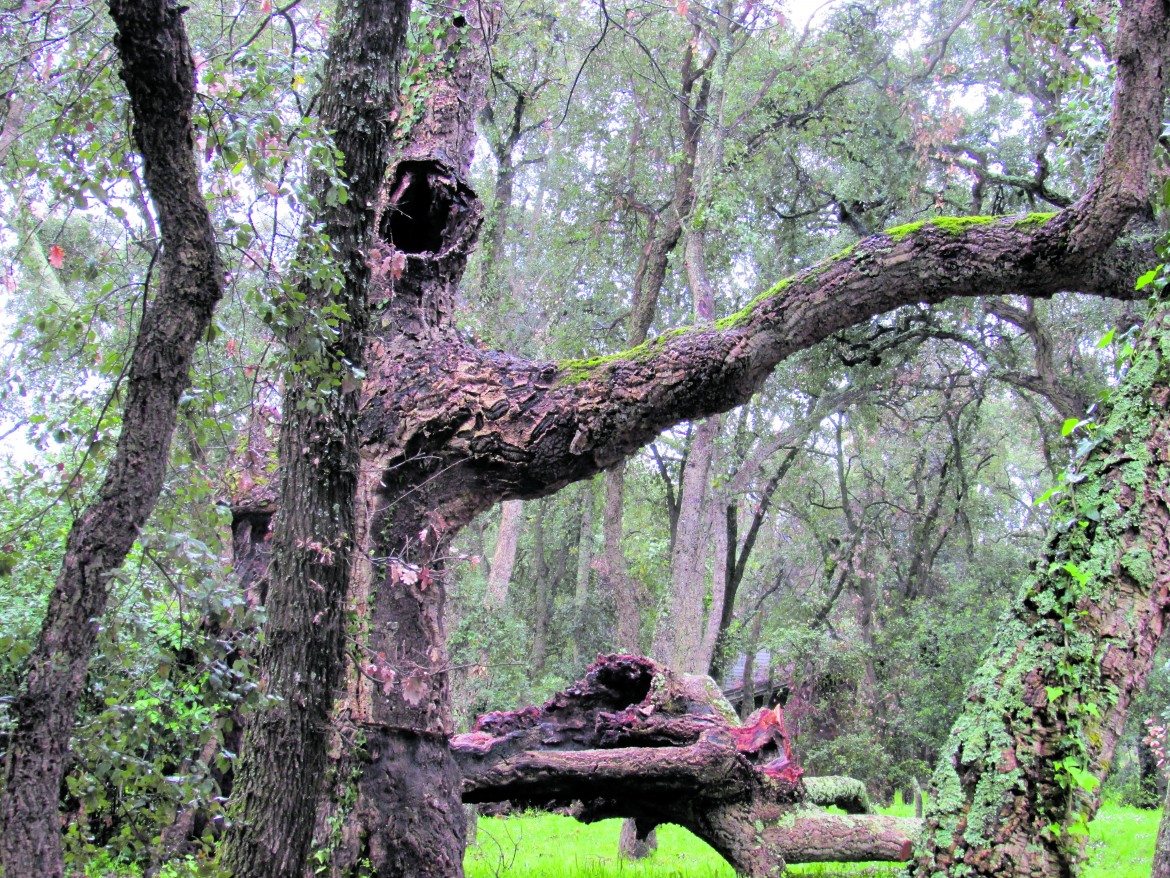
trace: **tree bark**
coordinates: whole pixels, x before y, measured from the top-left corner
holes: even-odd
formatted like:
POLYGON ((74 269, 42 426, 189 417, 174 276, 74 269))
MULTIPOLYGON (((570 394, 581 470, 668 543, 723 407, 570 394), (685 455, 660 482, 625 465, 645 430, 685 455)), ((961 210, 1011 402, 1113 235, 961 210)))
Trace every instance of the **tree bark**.
POLYGON ((601 657, 580 681, 542 706, 481 717, 473 732, 453 738, 451 744, 463 774, 463 801, 478 802, 508 800, 538 807, 574 807, 575 817, 586 822, 617 816, 629 817, 643 838, 657 823, 672 822, 686 827, 715 848, 743 876, 775 876, 787 862, 906 860, 917 829, 917 821, 885 817, 828 815, 809 805, 816 801, 850 804, 855 812, 862 810, 854 781, 825 778, 810 797, 791 752, 780 711, 759 711, 748 726, 740 727, 710 678, 677 674, 648 659, 625 655, 601 657))
POLYGON ((398 63, 403 50, 409 2, 401 0, 350 3, 339 2, 317 105, 320 127, 332 133, 348 188, 348 199, 329 198, 329 173, 314 169, 308 183, 318 199, 317 214, 305 228, 300 247, 301 264, 330 263, 340 284, 324 283, 309 268, 298 284, 304 308, 286 340, 297 366, 286 376, 279 450, 280 510, 274 523, 264 643, 258 661, 262 688, 277 699, 249 720, 235 780, 231 822, 221 845, 221 863, 237 877, 299 876, 304 868, 324 772, 332 706, 344 668, 345 602, 354 554, 358 453, 359 370, 364 364, 376 196, 388 163, 392 142, 392 114, 398 102, 398 63), (323 327, 324 315, 339 310, 345 313, 328 332, 323 327), (330 243, 324 254, 317 245, 323 240, 330 243))
MULTIPOLYGON (((1112 411, 1091 435, 1092 450, 1066 482, 1046 550, 1013 610, 1001 625, 933 777, 937 793, 932 797, 913 873, 920 875, 1068 875, 1082 856, 1085 825, 1097 808, 1096 786, 1108 766, 1130 702, 1146 678, 1170 608, 1170 489, 1170 426, 1166 406, 1170 398, 1170 313, 1160 304, 1149 315, 1126 376, 1112 396, 1112 411)), ((1162 2, 1125 4, 1117 40, 1119 82, 1113 117, 1138 79, 1161 95, 1161 71, 1168 37, 1167 8, 1162 2)))
MULTIPOLYGON (((671 424, 724 412, 748 398, 782 359, 870 316, 913 302, 938 303, 954 296, 1022 292, 1041 297, 1069 289, 1134 299, 1133 281, 1153 252, 1148 238, 1112 244, 1144 200, 1146 177, 1161 111, 1161 70, 1147 60, 1164 57, 1164 33, 1153 49, 1124 37, 1113 125, 1102 168, 1088 196, 1052 217, 928 221, 871 237, 840 256, 783 282, 737 314, 710 326, 660 335, 624 354, 595 361, 540 363, 476 347, 460 337, 452 325, 453 291, 475 233, 479 207, 462 180, 472 136, 466 108, 476 105, 475 74, 452 73, 454 95, 436 84, 453 116, 441 131, 416 124, 407 151, 388 176, 378 203, 393 207, 370 254, 378 279, 377 314, 360 414, 374 569, 367 666, 352 721, 367 741, 367 764, 351 820, 356 858, 369 858, 377 874, 459 875, 463 832, 455 767, 446 741, 450 722, 444 656, 442 558, 454 532, 499 500, 542 497, 620 462, 671 424)), ((1126 28, 1163 29, 1161 5, 1126 9, 1126 28)), ((752 845, 727 824, 705 830, 749 861, 752 845)))
POLYGON ((605 498, 603 518, 603 551, 598 565, 601 576, 613 594, 616 615, 615 644, 621 650, 636 654, 642 652, 642 613, 645 589, 639 581, 629 573, 622 544, 625 465, 621 462, 605 473, 605 498))
POLYGON ((1113 410, 1092 435, 1096 448, 1067 483, 1048 545, 1019 601, 1005 620, 971 690, 934 777, 935 788, 915 869, 922 875, 1068 875, 1082 856, 1084 826, 1098 807, 1096 785, 1107 769, 1131 699, 1147 676, 1170 609, 1170 427, 1166 406, 1170 399, 1170 314, 1161 304, 1149 317, 1134 361, 1113 397, 1113 410))
POLYGON ((199 173, 193 151, 194 64, 179 8, 163 2, 133 3, 113 0, 109 8, 117 30, 116 44, 131 105, 135 143, 144 160, 144 173, 162 233, 158 292, 145 311, 132 356, 119 442, 96 500, 74 522, 66 542, 64 558, 38 640, 29 659, 26 681, 13 706, 14 723, 4 768, 4 787, 0 803, 0 863, 7 875, 63 875, 58 799, 68 761, 73 721, 109 592, 109 574, 121 565, 161 493, 181 393, 189 386, 192 357, 222 294, 224 275, 209 214, 199 189, 199 173))
POLYGON ((684 468, 680 494, 680 511, 677 535, 671 556, 671 585, 664 610, 657 620, 651 653, 657 659, 684 673, 705 672, 707 663, 702 655, 709 541, 710 471, 722 419, 715 416, 699 424, 695 430, 684 468))
POLYGON ((577 558, 573 610, 575 635, 572 646, 574 667, 582 664, 582 644, 583 624, 589 597, 593 564, 594 516, 594 486, 592 481, 585 481, 581 487, 581 513, 578 531, 577 558))
POLYGON ((1170 784, 1167 784, 1166 794, 1163 799, 1162 808, 1162 813, 1157 834, 1151 874, 1151 878, 1170 878, 1170 784))
MULTIPOLYGON (((333 866, 338 874, 456 878, 461 875, 466 824, 459 794, 459 773, 446 743, 453 727, 446 658, 444 560, 455 532, 485 507, 464 492, 462 471, 430 453, 438 434, 412 434, 410 416, 394 419, 406 429, 387 443, 372 441, 363 415, 362 509, 371 557, 370 593, 364 597, 365 632, 345 719, 363 743, 350 757, 358 761, 356 801, 342 819, 346 829, 333 866)), ((433 351, 447 348, 453 328, 455 293, 479 228, 483 209, 465 181, 475 143, 473 120, 482 101, 487 62, 480 25, 492 29, 497 8, 468 1, 455 4, 445 38, 436 41, 435 56, 441 73, 428 83, 427 98, 378 193, 376 235, 370 249, 373 277, 371 300, 373 329, 367 347, 369 377, 363 388, 364 410, 398 397, 407 384, 420 391, 435 380, 433 351)))
POLYGON ((506 604, 517 553, 519 536, 523 525, 523 503, 519 501, 505 501, 501 506, 501 516, 487 584, 486 601, 490 608, 499 608, 506 604))

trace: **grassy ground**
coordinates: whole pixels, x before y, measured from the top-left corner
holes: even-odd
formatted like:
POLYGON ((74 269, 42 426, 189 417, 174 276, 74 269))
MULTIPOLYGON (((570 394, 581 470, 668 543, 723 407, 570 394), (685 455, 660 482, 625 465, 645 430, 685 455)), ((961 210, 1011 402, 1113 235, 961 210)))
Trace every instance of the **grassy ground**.
MULTIPOLYGON (((650 859, 633 865, 616 857, 620 820, 584 825, 566 817, 537 814, 517 817, 480 819, 477 845, 469 849, 465 863, 467 878, 663 878, 734 878, 734 873, 716 853, 685 830, 670 825, 659 828, 659 849, 650 859)), ((1159 812, 1105 805, 1091 826, 1090 859, 1082 878, 1147 878, 1149 874, 1159 812)), ((901 869, 888 865, 861 865, 811 864, 791 867, 789 874, 826 878, 843 875, 852 878, 897 878, 901 869)), ((890 813, 907 813, 897 808, 890 813)))

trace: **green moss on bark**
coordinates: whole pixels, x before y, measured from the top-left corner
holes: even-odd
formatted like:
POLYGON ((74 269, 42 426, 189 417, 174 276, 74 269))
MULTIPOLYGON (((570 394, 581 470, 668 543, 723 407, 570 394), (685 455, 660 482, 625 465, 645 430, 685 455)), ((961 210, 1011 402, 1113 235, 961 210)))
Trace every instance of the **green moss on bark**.
POLYGON ((936 790, 915 875, 930 875, 946 861, 946 875, 991 874, 1029 862, 1031 869, 1070 868, 1082 857, 1083 829, 1096 807, 1096 788, 1112 743, 1108 723, 1122 696, 1116 678, 1141 679, 1148 657, 1140 653, 1141 636, 1117 627, 1117 620, 1160 611, 1149 603, 1158 572, 1152 545, 1145 543, 1147 517, 1160 502, 1170 471, 1154 437, 1165 425, 1164 401, 1170 393, 1170 313, 1161 306, 1148 320, 1146 332, 1104 423, 1086 426, 1085 456, 1066 475, 1052 515, 1054 523, 1042 563, 1023 588, 976 677, 967 704, 933 778, 936 790))

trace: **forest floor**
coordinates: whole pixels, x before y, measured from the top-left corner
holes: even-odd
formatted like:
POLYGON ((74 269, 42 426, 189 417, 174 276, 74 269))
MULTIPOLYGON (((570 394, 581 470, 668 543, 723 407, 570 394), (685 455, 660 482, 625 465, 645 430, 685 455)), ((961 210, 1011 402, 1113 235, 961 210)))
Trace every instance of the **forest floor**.
MULTIPOLYGON (((685 830, 671 825, 658 828, 659 851, 641 863, 629 863, 616 857, 620 820, 610 820, 587 826, 569 818, 544 813, 502 818, 480 818, 478 844, 469 848, 465 862, 467 878, 669 878, 734 878, 734 872, 714 851, 685 830)), ((1090 826, 1089 861, 1081 878, 1148 878, 1160 813, 1106 803, 1090 826)), ((791 867, 789 874, 819 878, 846 876, 853 878, 897 878, 901 868, 891 864, 811 864, 791 867)), ((912 817, 910 807, 897 805, 882 812, 912 817)))

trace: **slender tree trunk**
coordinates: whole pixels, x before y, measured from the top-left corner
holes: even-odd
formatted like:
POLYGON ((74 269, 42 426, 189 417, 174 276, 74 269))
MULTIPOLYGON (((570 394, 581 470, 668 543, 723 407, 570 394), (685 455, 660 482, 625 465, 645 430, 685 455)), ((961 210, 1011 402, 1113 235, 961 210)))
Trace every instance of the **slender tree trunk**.
POLYGON ((58 800, 69 759, 69 740, 109 589, 109 574, 121 565, 161 493, 181 392, 188 387, 193 353, 222 294, 223 274, 210 217, 199 189, 199 173, 193 152, 192 105, 194 94, 194 65, 179 8, 163 2, 132 3, 113 0, 110 10, 117 29, 116 43, 122 66, 121 76, 130 96, 135 144, 144 158, 144 172, 162 234, 159 290, 144 314, 132 357, 121 431, 114 457, 96 499, 73 524, 66 542, 64 558, 37 643, 29 657, 27 677, 12 708, 16 724, 9 740, 0 805, 0 861, 7 876, 62 876, 64 869, 58 800))
POLYGON ((657 621, 651 655, 681 673, 706 673, 706 664, 702 663, 701 649, 705 615, 709 520, 707 513, 710 488, 710 470, 722 419, 714 416, 697 427, 688 455, 680 492, 680 516, 677 537, 671 559, 671 586, 666 608, 657 621))
POLYGON ((713 535, 713 553, 712 578, 710 594, 710 606, 706 609, 707 617, 697 660, 698 673, 710 675, 709 671, 723 630, 724 602, 728 596, 728 567, 724 562, 729 552, 728 534, 720 511, 721 503, 711 502, 708 512, 708 533, 713 535))
POLYGON ((501 516, 487 584, 486 602, 489 607, 503 607, 507 602, 509 587, 514 570, 519 538, 523 525, 523 501, 513 500, 501 503, 501 516))
POLYGON ((573 639, 573 667, 581 667, 584 658, 581 651, 584 616, 587 611, 593 562, 594 520, 594 484, 592 480, 581 483, 581 514, 579 523, 577 560, 573 610, 575 635, 573 639))
POLYGON ((625 464, 621 463, 606 471, 603 525, 603 543, 602 568, 604 577, 614 597, 616 621, 615 640, 618 649, 631 654, 642 654, 642 634, 643 586, 628 571, 622 546, 625 464))
POLYGON ((343 674, 346 599, 358 525, 354 516, 358 469, 358 409, 360 384, 350 372, 364 364, 376 197, 391 153, 392 113, 397 104, 398 70, 409 7, 407 0, 372 0, 356 4, 340 0, 318 102, 320 127, 334 133, 350 195, 345 202, 324 197, 331 184, 328 173, 314 171, 309 188, 319 196, 320 212, 301 243, 302 262, 310 266, 327 256, 317 246, 321 239, 329 241, 338 260, 339 289, 307 273, 298 286, 304 297, 303 323, 288 338, 291 354, 302 361, 287 377, 280 437, 280 509, 274 527, 264 643, 258 659, 262 687, 277 700, 250 718, 237 772, 231 823, 221 846, 221 863, 238 878, 299 877, 304 868, 324 772, 332 706, 343 674), (303 357, 319 341, 318 311, 345 311, 323 356, 303 357), (330 374, 339 386, 323 395, 316 388, 330 374))
POLYGON ((758 607, 754 616, 745 645, 745 660, 743 672, 739 714, 741 721, 745 721, 755 710, 755 662, 764 616, 763 607, 758 607))
MULTIPOLYGON (((533 677, 539 680, 543 673, 548 650, 548 627, 551 603, 551 595, 553 584, 550 580, 552 574, 548 564, 544 520, 545 504, 541 503, 534 517, 533 532, 536 592, 533 626, 532 667, 533 677)), ((562 553, 559 563, 563 569, 564 557, 562 553)))

